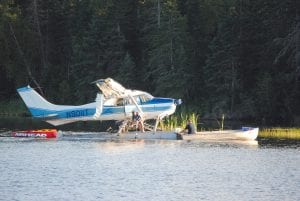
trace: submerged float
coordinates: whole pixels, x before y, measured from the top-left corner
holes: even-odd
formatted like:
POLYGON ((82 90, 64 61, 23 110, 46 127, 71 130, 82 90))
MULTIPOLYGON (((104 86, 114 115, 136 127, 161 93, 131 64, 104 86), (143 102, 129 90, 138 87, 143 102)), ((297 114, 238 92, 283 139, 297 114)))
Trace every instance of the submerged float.
POLYGON ((39 130, 32 130, 16 131, 12 132, 12 137, 23 137, 40 138, 56 138, 57 136, 57 130, 55 129, 41 129, 39 130))
POLYGON ((151 131, 143 132, 131 132, 123 133, 117 134, 119 133, 95 132, 76 132, 60 131, 60 136, 65 139, 67 138, 86 139, 91 139, 114 140, 130 140, 134 139, 151 140, 213 140, 243 140, 252 141, 256 139, 258 135, 259 129, 260 128, 244 127, 242 129, 238 130, 213 131, 208 131, 198 132, 195 134, 184 134, 176 132, 168 131, 159 131, 155 132, 151 131))

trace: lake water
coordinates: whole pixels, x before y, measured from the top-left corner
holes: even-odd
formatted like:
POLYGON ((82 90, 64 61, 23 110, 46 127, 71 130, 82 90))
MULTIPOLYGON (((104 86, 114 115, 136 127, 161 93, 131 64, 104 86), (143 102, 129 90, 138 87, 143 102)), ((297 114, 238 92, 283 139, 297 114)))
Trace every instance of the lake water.
POLYGON ((215 201, 220 200, 241 201, 261 200, 280 201, 285 200, 292 201, 300 200, 300 143, 296 142, 291 144, 263 141, 255 143, 224 141, 215 142, 211 141, 145 141, 141 140, 131 141, 103 141, 95 139, 74 139, 70 138, 57 140, 19 139, 2 137, 0 141, 0 200, 33 201, 60 201, 125 200, 210 200, 215 201))

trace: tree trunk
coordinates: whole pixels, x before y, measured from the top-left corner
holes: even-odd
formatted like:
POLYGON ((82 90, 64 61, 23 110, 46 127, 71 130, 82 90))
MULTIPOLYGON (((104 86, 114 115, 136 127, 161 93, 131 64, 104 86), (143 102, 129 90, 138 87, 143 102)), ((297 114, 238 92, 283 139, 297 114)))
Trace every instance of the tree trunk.
POLYGON ((44 95, 42 90, 41 89, 40 85, 38 83, 32 74, 30 67, 27 61, 23 51, 21 48, 19 43, 17 39, 13 28, 11 24, 12 23, 8 23, 10 28, 10 32, 14 40, 17 47, 17 49, 19 53, 23 60, 26 67, 27 72, 29 77, 34 83, 37 87, 39 91, 42 94, 40 95, 44 95))
POLYGON ((38 9, 37 0, 33 0, 33 7, 34 19, 36 26, 37 32, 39 37, 40 43, 40 50, 42 66, 42 69, 46 69, 47 68, 47 64, 45 50, 43 42, 43 39, 41 31, 39 17, 38 13, 38 9))
POLYGON ((170 14, 169 23, 169 27, 171 35, 170 40, 170 56, 171 70, 174 70, 173 51, 173 19, 172 14, 170 14))
POLYGON ((234 60, 232 58, 231 65, 231 77, 232 75, 231 80, 231 97, 230 110, 231 116, 234 110, 234 106, 235 102, 234 103, 235 93, 235 87, 236 73, 235 66, 236 64, 234 60))
POLYGON ((296 1, 298 5, 297 4, 296 10, 297 14, 296 12, 296 51, 295 58, 296 62, 297 78, 298 84, 299 86, 300 78, 300 7, 299 9, 300 4, 299 1, 296 1))
POLYGON ((161 10, 160 4, 160 0, 158 0, 157 3, 158 3, 157 8, 157 20, 158 28, 160 28, 160 24, 161 24, 160 20, 161 10))

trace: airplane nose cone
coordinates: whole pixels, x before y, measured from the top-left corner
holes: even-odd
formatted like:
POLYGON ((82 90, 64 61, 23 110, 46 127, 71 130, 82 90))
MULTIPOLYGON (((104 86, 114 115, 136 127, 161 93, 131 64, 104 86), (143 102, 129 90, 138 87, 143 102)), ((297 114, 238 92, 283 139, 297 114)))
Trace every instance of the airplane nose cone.
POLYGON ((182 104, 182 100, 180 99, 175 99, 174 101, 175 105, 179 105, 182 104))

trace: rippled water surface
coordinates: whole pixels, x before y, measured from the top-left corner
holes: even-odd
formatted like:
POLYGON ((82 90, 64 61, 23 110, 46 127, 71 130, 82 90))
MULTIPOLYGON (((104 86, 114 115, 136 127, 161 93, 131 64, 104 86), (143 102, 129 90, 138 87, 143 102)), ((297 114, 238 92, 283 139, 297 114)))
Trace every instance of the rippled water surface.
POLYGON ((73 200, 192 200, 285 200, 300 200, 300 162, 299 145, 285 146, 273 146, 242 142, 208 142, 160 141, 123 141, 71 140, 47 140, 0 138, 0 200, 16 200, 25 201, 34 200, 38 201, 45 200, 73 200))

